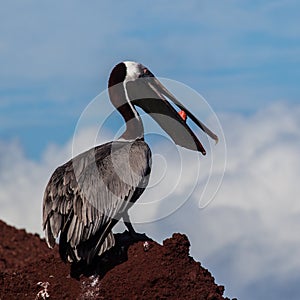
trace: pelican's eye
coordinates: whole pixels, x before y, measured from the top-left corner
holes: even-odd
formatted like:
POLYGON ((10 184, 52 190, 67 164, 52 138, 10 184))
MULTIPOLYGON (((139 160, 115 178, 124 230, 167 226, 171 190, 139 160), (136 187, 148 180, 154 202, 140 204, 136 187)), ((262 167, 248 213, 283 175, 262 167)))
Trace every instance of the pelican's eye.
POLYGON ((139 78, 148 77, 154 77, 154 75, 150 72, 148 68, 143 68, 142 73, 139 77, 139 78))

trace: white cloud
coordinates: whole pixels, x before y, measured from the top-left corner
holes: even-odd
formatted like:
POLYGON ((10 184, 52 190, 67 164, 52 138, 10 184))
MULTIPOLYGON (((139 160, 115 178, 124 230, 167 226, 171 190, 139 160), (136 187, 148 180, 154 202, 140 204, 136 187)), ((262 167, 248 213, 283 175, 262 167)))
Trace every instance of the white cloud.
POLYGON ((1 168, 0 176, 1 188, 0 192, 1 218, 6 221, 19 227, 25 227, 30 231, 36 231, 40 232, 41 220, 41 199, 44 186, 49 175, 49 171, 50 169, 48 165, 43 166, 26 158, 23 152, 20 144, 16 141, 8 143, 1 142, 0 146, 1 160, 0 164, 1 168))
MULTIPOLYGON (((282 299, 284 293, 288 293, 290 299, 297 299, 299 290, 295 284, 295 276, 299 278, 300 263, 298 253, 300 245, 300 239, 297 234, 300 230, 300 203, 297 198, 300 191, 298 183, 300 164, 299 152, 300 148, 300 133, 298 129, 300 124, 300 105, 290 106, 278 102, 250 116, 235 114, 219 116, 225 132, 228 153, 226 173, 221 188, 216 197, 205 209, 198 209, 200 187, 195 190, 191 199, 173 214, 167 218, 155 223, 135 226, 140 230, 161 241, 173 232, 186 232, 192 244, 192 255, 201 261, 216 277, 218 283, 225 284, 227 293, 232 297, 236 296, 241 299, 265 299, 272 295, 271 299, 282 299)), ((193 186, 182 178, 183 183, 180 188, 189 189, 193 186)), ((201 172, 207 172, 205 157, 202 164, 203 168, 201 172)), ((217 144, 214 155, 221 155, 217 144)), ((218 165, 213 167, 213 172, 220 170, 218 165)), ((188 168, 193 168, 192 162, 188 161, 188 168)), ((169 200, 176 200, 176 195, 172 196, 169 200)), ((156 197, 156 193, 151 193, 152 198, 156 197)))
MULTIPOLYGON (((195 194, 192 200, 168 219, 163 221, 163 225, 157 225, 153 230, 164 227, 164 234, 168 235, 175 230, 187 232, 192 242, 192 254, 204 263, 214 274, 220 283, 224 283, 231 296, 237 296, 242 299, 259 299, 268 298, 266 285, 277 292, 277 298, 273 295, 272 299, 281 299, 282 295, 279 290, 288 290, 288 278, 292 279, 300 269, 299 257, 297 253, 300 246, 300 239, 297 234, 300 230, 300 203, 298 197, 300 190, 298 182, 300 166, 300 133, 298 129, 300 124, 300 107, 281 104, 275 104, 248 118, 240 115, 223 115, 221 119, 227 141, 228 156, 226 172, 221 189, 212 203, 203 210, 196 209, 198 201, 195 194), (265 288, 266 295, 258 295, 265 288), (256 286, 255 290, 249 291, 251 286, 256 286), (277 282, 285 282, 284 286, 277 282)), ((296 297, 293 293, 290 298, 296 297)))
MULTIPOLYGON (((34 161, 26 157, 23 151, 22 147, 18 141, 13 140, 8 142, 0 141, 0 219, 14 225, 19 228, 26 228, 28 231, 42 233, 41 226, 42 223, 41 218, 43 193, 49 179, 55 168, 62 164, 71 158, 73 154, 73 144, 71 139, 63 148, 54 144, 50 144, 45 151, 40 161, 34 161)), ((81 151, 87 150, 91 143, 97 141, 97 130, 93 128, 86 128, 84 132, 78 132, 77 140, 81 147, 74 148, 74 153, 81 151)), ((107 139, 104 131, 103 133, 103 140, 107 139)))

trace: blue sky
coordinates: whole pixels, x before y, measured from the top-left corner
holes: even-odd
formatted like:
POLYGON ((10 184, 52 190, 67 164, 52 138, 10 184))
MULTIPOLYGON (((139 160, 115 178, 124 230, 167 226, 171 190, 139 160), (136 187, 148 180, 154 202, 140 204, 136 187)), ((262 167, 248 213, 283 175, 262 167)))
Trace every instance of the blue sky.
POLYGON ((5 139, 18 138, 31 158, 39 158, 41 153, 46 147, 49 140, 61 144, 71 135, 77 120, 86 103, 105 88, 109 72, 114 64, 125 59, 137 60, 150 67, 155 74, 183 82, 200 92, 209 102, 216 111, 235 111, 250 114, 274 101, 298 102, 299 97, 298 83, 300 58, 299 23, 297 13, 298 5, 296 1, 268 1, 264 2, 236 1, 223 2, 219 1, 191 1, 184 4, 175 1, 172 5, 164 1, 158 5, 147 5, 136 1, 129 5, 120 2, 102 3, 93 1, 86 5, 80 2, 56 1, 40 3, 33 1, 22 3, 15 1, 6 1, 1 7, 0 52, 1 71, 0 69, 1 125, 0 137, 5 139))
MULTIPOLYGON (((170 217, 158 222, 138 226, 160 241, 175 231, 187 232, 192 244, 192 254, 211 270, 220 284, 224 284, 228 295, 248 299, 266 299, 273 290, 272 299, 283 299, 282 294, 289 291, 291 299, 296 299, 300 292, 294 278, 299 279, 300 263, 298 259, 300 220, 300 208, 293 195, 299 194, 298 182, 300 166, 299 151, 300 90, 299 86, 300 70, 300 5, 298 1, 283 0, 279 1, 183 1, 161 1, 157 4, 139 1, 124 2, 76 1, 2 1, 0 15, 0 218, 19 227, 24 227, 28 230, 40 232, 40 208, 43 190, 52 170, 70 157, 72 140, 78 120, 89 102, 105 89, 110 70, 121 60, 136 60, 149 67, 154 74, 181 82, 203 95, 218 116, 224 131, 228 151, 227 166, 222 186, 212 204, 202 210, 194 210, 192 202, 197 204, 198 198, 193 194, 190 201, 170 217), (28 200, 32 203, 33 212, 28 213, 28 200), (189 224, 184 221, 187 217, 194 221, 189 224), (270 286, 269 290, 265 284, 268 279, 270 286)), ((83 144, 95 136, 94 128, 78 133, 83 144)), ((199 116, 201 112, 191 99, 179 99, 199 116)), ((186 179, 178 194, 191 188, 186 179)), ((222 157, 222 142, 214 155, 222 157)), ((218 163, 213 177, 218 176, 218 163)), ((186 165, 193 166, 193 162, 188 160, 186 165)))

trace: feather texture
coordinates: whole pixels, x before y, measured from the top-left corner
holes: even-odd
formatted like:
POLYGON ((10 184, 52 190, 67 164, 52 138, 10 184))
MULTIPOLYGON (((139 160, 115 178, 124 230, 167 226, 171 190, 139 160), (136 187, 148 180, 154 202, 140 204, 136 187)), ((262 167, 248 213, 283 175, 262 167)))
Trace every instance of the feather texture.
POLYGON ((43 227, 49 247, 54 247, 56 238, 60 235, 60 252, 63 260, 75 261, 83 259, 91 261, 96 254, 100 255, 113 246, 115 242, 112 232, 112 227, 119 221, 122 216, 140 196, 148 183, 151 165, 151 153, 147 144, 142 140, 130 141, 116 141, 95 147, 77 156, 55 170, 49 181, 44 194, 43 205, 43 227))

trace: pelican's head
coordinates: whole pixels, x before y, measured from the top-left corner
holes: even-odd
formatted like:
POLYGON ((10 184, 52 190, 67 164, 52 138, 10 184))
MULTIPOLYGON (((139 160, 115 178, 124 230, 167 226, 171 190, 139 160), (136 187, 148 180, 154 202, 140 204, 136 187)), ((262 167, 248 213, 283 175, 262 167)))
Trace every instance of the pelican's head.
POLYGON ((152 117, 171 138, 176 144, 189 149, 201 152, 204 156, 206 152, 201 143, 185 121, 187 116, 200 128, 213 139, 217 142, 219 138, 200 121, 169 91, 159 81, 147 67, 139 63, 131 61, 125 61, 116 65, 111 72, 108 83, 110 99, 114 105, 124 117, 126 122, 132 118, 136 118, 138 114, 134 107, 137 106, 141 108, 152 117), (168 101, 172 101, 180 110, 178 113, 168 101))

